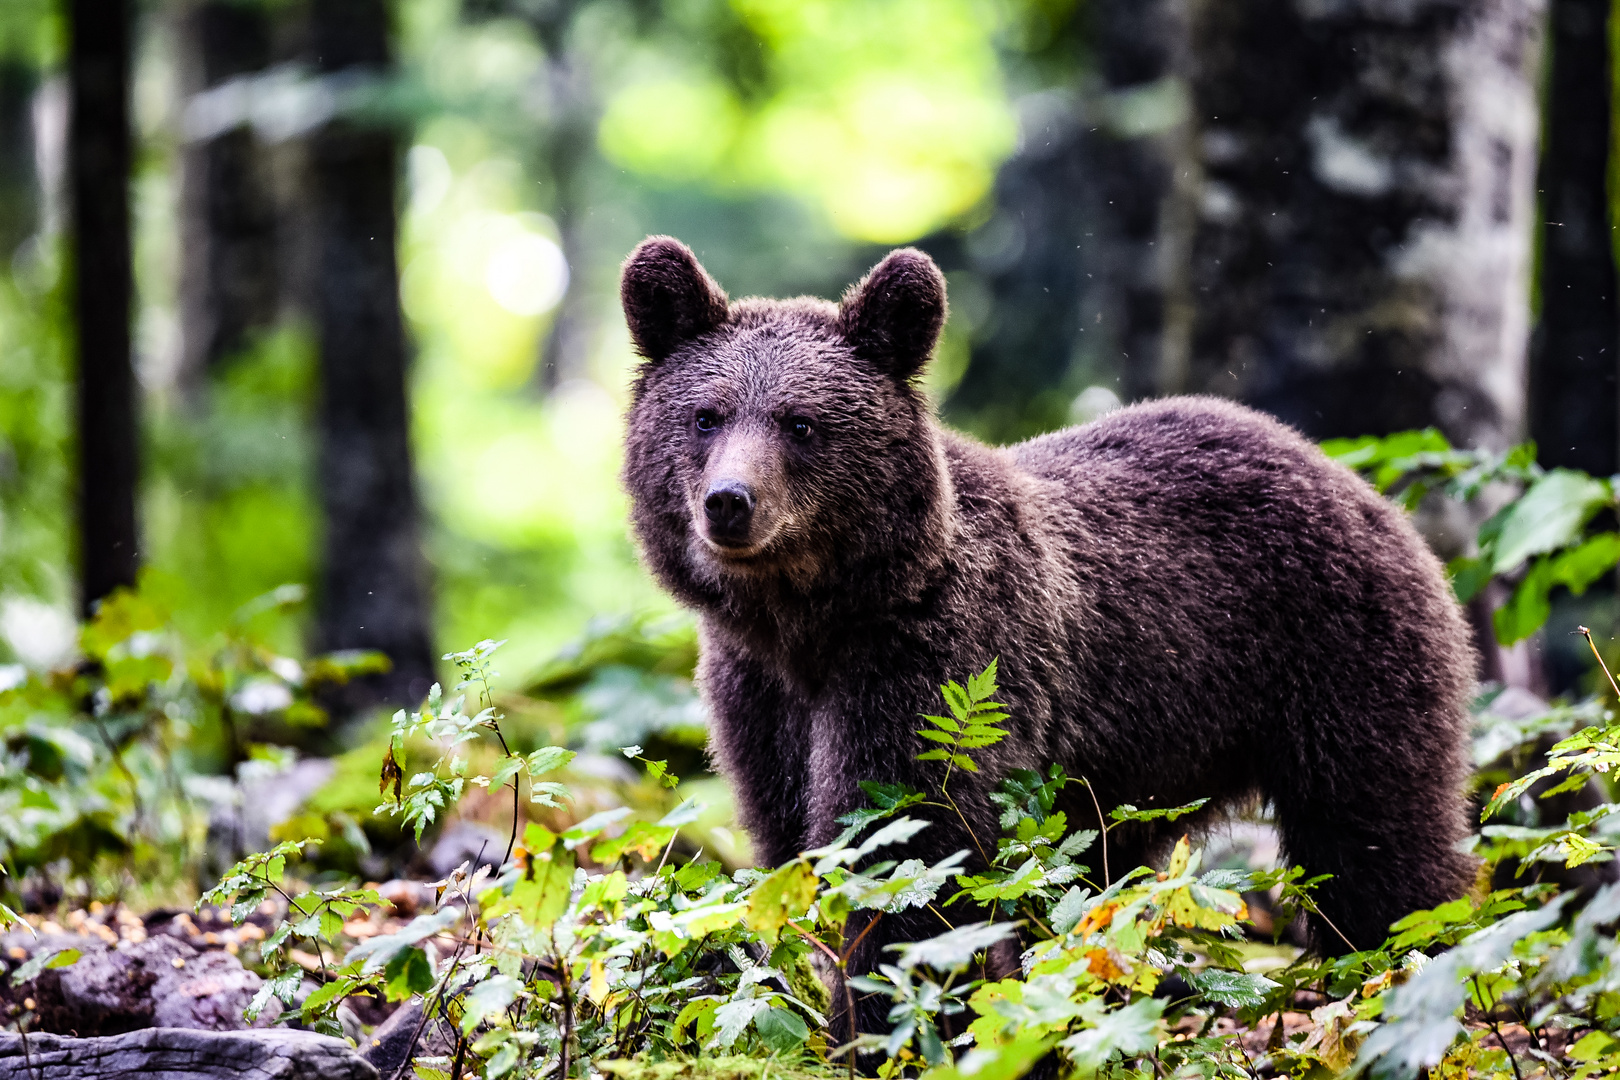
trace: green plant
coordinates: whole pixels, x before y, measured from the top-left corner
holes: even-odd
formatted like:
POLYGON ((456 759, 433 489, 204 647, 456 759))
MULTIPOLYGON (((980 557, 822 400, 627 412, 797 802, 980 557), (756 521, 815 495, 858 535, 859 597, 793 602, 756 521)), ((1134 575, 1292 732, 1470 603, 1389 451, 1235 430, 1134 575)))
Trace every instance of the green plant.
POLYGON ((221 777, 247 762, 278 757, 281 751, 259 741, 267 735, 321 727, 327 719, 317 700, 322 688, 377 669, 381 658, 371 654, 342 654, 301 661, 268 647, 260 630, 303 602, 303 589, 283 586, 243 607, 217 635, 200 646, 188 643, 174 626, 164 605, 148 591, 119 590, 104 600, 80 634, 81 657, 74 667, 52 672, 27 672, 18 684, 0 692, 0 858, 14 890, 24 874, 43 875, 81 895, 81 902, 121 897, 134 889, 192 895, 206 854, 207 800, 221 777))
POLYGON ((1510 599, 1492 614, 1497 640, 1505 645, 1524 639, 1544 625, 1550 613, 1550 594, 1560 586, 1578 595, 1620 563, 1620 533, 1590 527, 1617 506, 1614 481, 1567 469, 1544 470, 1535 463, 1535 445, 1527 442, 1502 453, 1456 450, 1437 430, 1428 429, 1378 437, 1323 442, 1323 451, 1362 473, 1379 489, 1411 511, 1434 489, 1463 502, 1477 499, 1492 487, 1517 487, 1519 494, 1507 500, 1479 526, 1472 553, 1453 558, 1447 568, 1460 601, 1467 603, 1495 578, 1512 581, 1510 599))
MULTIPOLYGON (((943 762, 937 796, 892 784, 862 783, 871 805, 845 815, 837 839, 770 872, 726 869, 676 842, 700 811, 690 799, 658 817, 621 807, 570 820, 568 790, 548 774, 568 762, 566 749, 511 753, 488 688, 494 641, 448 657, 461 668, 460 697, 432 693, 423 709, 396 717, 383 765, 384 808, 418 828, 452 811, 471 786, 529 788, 559 819, 513 826, 509 856, 494 872, 460 869, 437 885, 438 904, 391 932, 353 938, 344 922, 378 906, 377 895, 353 888, 303 886, 292 868, 306 846, 292 842, 243 862, 210 895, 241 919, 270 899, 286 910, 260 952, 270 977, 256 1007, 279 995, 289 1017, 332 1032, 340 1002, 355 993, 419 999, 459 1033, 450 1056, 417 1064, 449 1077, 586 1077, 593 1069, 633 1078, 716 1055, 763 1062, 789 1076, 855 1069, 858 1055, 882 1077, 1016 1077, 1050 1054, 1071 1076, 1233 1077, 1350 1075, 1465 1077, 1542 1072, 1584 1080, 1620 1069, 1620 886, 1600 891, 1585 908, 1535 882, 1409 914, 1380 948, 1319 959, 1294 953, 1256 970, 1267 954, 1245 929, 1248 893, 1271 891, 1279 928, 1313 901, 1301 869, 1206 869, 1189 837, 1178 841, 1167 865, 1098 877, 1079 860, 1125 822, 1177 819, 1204 806, 1098 811, 1097 827, 1074 829, 1056 803, 1071 779, 1060 769, 1012 771, 993 796, 1001 812, 993 857, 969 874, 964 850, 934 864, 884 857, 929 825, 906 815, 917 806, 959 812, 949 788, 954 770, 981 768, 973 753, 1005 737, 994 667, 940 689, 947 714, 928 718, 922 760, 943 762), (929 905, 948 927, 934 938, 891 945, 872 972, 847 971, 856 946, 884 914, 929 905), (813 965, 840 972, 845 1014, 854 1016, 857 992, 887 1001, 890 1030, 879 1035, 827 1030, 830 1001, 813 965), (1020 977, 982 978, 985 951, 1016 935, 1023 952, 1020 977), (307 969, 287 962, 294 940, 314 951, 317 990, 297 1000, 307 969), (407 781, 406 751, 420 732, 438 749, 407 781), (1311 1000, 1303 1027, 1283 1026, 1303 996, 1311 1000), (480 741, 501 753, 474 755, 480 741)), ((1550 779, 1579 785, 1620 763, 1620 732, 1610 715, 1578 711, 1483 728, 1482 748, 1522 759, 1531 742, 1576 714, 1600 720, 1557 744, 1541 769, 1498 790, 1487 815, 1550 779)), ((1573 864, 1611 857, 1608 804, 1541 837, 1484 829, 1478 848, 1490 865, 1505 858, 1573 864)), ((624 747, 659 790, 679 786, 666 761, 624 747)))

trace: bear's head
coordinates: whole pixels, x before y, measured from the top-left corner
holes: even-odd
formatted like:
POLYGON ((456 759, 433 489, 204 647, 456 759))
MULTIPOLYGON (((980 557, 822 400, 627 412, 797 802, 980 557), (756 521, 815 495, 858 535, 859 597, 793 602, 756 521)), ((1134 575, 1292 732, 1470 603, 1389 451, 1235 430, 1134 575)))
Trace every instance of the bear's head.
POLYGON ((687 247, 672 238, 654 236, 637 247, 623 267, 621 297, 630 332, 642 358, 629 418, 625 472, 638 537, 655 574, 689 604, 735 606, 767 584, 808 594, 833 582, 856 588, 863 572, 893 578, 915 564, 937 563, 948 482, 931 408, 914 380, 929 359, 946 317, 945 278, 928 256, 911 248, 892 252, 836 304, 812 298, 729 300, 687 247))

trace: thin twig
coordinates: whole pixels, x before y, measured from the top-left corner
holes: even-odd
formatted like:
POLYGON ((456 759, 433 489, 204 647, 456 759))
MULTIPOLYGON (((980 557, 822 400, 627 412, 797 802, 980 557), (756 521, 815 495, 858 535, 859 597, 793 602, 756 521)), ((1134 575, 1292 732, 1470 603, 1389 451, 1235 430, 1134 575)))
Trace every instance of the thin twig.
MULTIPOLYGON (((1499 1024, 1494 1015, 1494 1002, 1490 1008, 1483 1010, 1485 1018, 1498 1040, 1499 1045, 1507 1056, 1516 1080, 1523 1080, 1522 1074, 1515 1056, 1502 1035, 1499 1024)), ((1484 995, 1479 985, 1478 974, 1472 976, 1476 996, 1483 1006, 1484 1000, 1484 995)))
POLYGON ((850 945, 845 949, 840 963, 847 963, 849 958, 853 955, 855 950, 880 920, 885 913, 879 909, 867 925, 850 945))
POLYGON ((1104 884, 1105 890, 1111 883, 1111 878, 1108 859, 1108 843, 1107 839, 1108 827, 1093 787, 1088 778, 1082 776, 1081 780, 1092 800, 1099 820, 1103 864, 1104 884))
POLYGON ((855 1065, 855 1043, 857 1039, 854 996, 848 980, 844 957, 840 956, 812 933, 789 919, 785 924, 796 930, 824 952, 834 963, 842 981, 846 1000, 850 1041, 847 1047, 850 1078, 853 1080, 855 1065))
POLYGON ((1309 906, 1310 911, 1316 915, 1334 931, 1352 952, 1360 951, 1320 908, 1315 901, 1301 893, 1301 900, 1309 906))
POLYGON ((655 878, 660 873, 673 849, 673 846, 679 834, 679 829, 677 828, 666 846, 653 875, 655 878))
POLYGON ((1620 685, 1608 668, 1595 644, 1591 631, 1586 626, 1578 626, 1576 632, 1583 635, 1607 678, 1617 697, 1620 698, 1620 685))
POLYGON ((955 811, 986 864, 987 869, 994 865, 965 817, 946 789, 942 785, 941 794, 946 800, 950 808, 955 811))
MULTIPOLYGON (((25 1073, 28 1080, 34 1080, 34 1070, 31 1062, 31 1058, 26 1021, 19 1021, 18 1030, 25 1061, 25 1073)), ((44 1080, 42 1071, 40 1080, 44 1080)))
MULTIPOLYGON (((390 1080, 399 1080, 407 1066, 411 1063, 415 1056, 415 1051, 424 1029, 437 1006, 437 1002, 431 1006, 425 1006, 421 1017, 406 1050, 406 1055, 390 1076, 390 1080)), ((439 989, 437 1000, 442 1001, 445 991, 458 969, 464 946, 457 950, 450 969, 439 989)))

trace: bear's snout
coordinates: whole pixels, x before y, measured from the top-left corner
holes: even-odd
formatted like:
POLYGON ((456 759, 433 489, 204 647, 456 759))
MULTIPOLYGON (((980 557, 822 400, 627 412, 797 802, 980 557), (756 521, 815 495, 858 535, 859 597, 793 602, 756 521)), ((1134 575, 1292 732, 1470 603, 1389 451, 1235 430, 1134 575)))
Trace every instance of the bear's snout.
POLYGON ((756 499, 753 490, 743 481, 727 479, 716 482, 709 489, 704 500, 704 509, 709 537, 722 546, 747 547, 756 499))

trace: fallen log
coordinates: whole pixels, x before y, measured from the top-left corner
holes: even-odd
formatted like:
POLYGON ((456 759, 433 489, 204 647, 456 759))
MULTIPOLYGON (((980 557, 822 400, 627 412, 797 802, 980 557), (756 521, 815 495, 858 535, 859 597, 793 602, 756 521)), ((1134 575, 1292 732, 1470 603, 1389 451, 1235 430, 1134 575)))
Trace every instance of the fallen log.
POLYGON ((379 1080, 379 1073, 343 1040, 306 1031, 284 1029, 223 1031, 171 1028, 148 1028, 114 1036, 79 1038, 43 1033, 27 1035, 0 1032, 0 1080, 78 1080, 92 1076, 101 1080, 379 1080))

